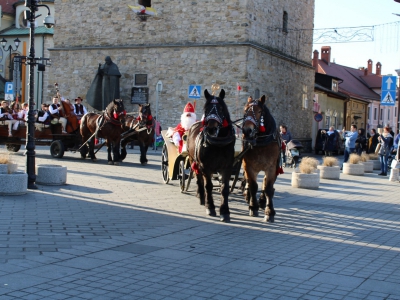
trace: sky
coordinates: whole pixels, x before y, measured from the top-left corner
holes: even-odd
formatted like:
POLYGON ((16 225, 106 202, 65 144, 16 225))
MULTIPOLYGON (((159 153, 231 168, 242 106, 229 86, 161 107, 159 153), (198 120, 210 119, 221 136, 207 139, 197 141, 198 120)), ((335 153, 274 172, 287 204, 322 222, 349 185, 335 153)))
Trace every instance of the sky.
MULTIPOLYGON (((321 46, 331 46, 331 61, 341 65, 356 68, 363 67, 367 67, 367 62, 370 58, 373 63, 373 73, 375 73, 375 67, 377 62, 382 63, 382 75, 392 74, 397 76, 396 69, 400 69, 400 17, 393 14, 394 13, 400 14, 400 4, 392 0, 315 0, 315 8, 314 29, 331 28, 335 28, 339 34, 346 31, 339 28, 348 27, 374 26, 374 41, 370 42, 324 43, 313 44, 313 51, 318 50, 321 58, 321 46)), ((355 28, 349 31, 354 32, 355 28)))

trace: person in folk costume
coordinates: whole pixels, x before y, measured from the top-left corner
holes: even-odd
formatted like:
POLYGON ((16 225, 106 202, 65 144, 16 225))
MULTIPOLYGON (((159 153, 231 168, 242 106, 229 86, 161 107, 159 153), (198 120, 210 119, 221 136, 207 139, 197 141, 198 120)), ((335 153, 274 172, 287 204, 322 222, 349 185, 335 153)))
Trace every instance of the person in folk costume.
POLYGON ((185 107, 182 115, 181 116, 181 121, 173 130, 172 139, 174 143, 178 148, 180 153, 182 152, 183 142, 182 137, 189 128, 195 123, 197 119, 193 105, 189 102, 188 102, 185 107))
MULTIPOLYGON (((61 104, 59 102, 59 98, 57 97, 53 97, 53 105, 52 103, 49 107, 49 111, 52 118, 53 118, 52 123, 56 123, 60 122, 62 126, 62 133, 67 133, 66 131, 67 119, 63 117, 60 116, 60 112, 58 111, 62 110, 61 104)), ((62 97, 61 101, 65 100, 62 97)))
POLYGON ((87 109, 82 104, 82 100, 84 100, 80 97, 75 98, 74 111, 79 121, 80 121, 83 116, 83 115, 87 113, 87 109))
POLYGON ((18 128, 20 124, 24 124, 27 120, 28 116, 28 109, 29 111, 28 103, 23 103, 22 106, 23 107, 19 110, 17 118, 17 122, 13 125, 13 130, 18 130, 18 128))

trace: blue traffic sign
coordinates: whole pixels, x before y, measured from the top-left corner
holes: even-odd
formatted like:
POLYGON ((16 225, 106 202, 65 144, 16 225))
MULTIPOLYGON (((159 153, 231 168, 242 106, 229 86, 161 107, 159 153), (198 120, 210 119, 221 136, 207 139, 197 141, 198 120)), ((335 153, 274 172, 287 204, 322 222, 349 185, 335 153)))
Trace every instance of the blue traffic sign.
POLYGON ((381 96, 381 105, 386 106, 395 106, 396 98, 396 91, 397 85, 396 87, 397 77, 395 76, 384 76, 382 77, 381 96))
POLYGON ((199 99, 201 96, 201 86, 199 85, 190 85, 189 88, 188 93, 188 97, 191 98, 199 99))
POLYGON ((5 87, 4 91, 5 95, 4 99, 7 100, 11 101, 14 100, 13 82, 7 82, 5 83, 5 87))

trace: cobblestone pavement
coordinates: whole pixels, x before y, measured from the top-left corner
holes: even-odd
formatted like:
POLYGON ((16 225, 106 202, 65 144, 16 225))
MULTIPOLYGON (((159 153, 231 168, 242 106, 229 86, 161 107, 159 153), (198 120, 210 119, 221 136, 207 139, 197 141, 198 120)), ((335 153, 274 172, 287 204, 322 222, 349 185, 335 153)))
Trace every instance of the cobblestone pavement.
MULTIPOLYGON (((68 166, 67 186, 42 186, 22 196, 0 196, 0 299, 281 299, 400 299, 400 184, 390 182, 376 173, 358 177, 342 175, 340 181, 322 180, 318 191, 291 188, 291 170, 287 168, 276 182, 275 205, 277 213, 274 224, 262 223, 263 216, 253 218, 248 216, 247 206, 238 190, 230 196, 231 224, 220 223, 219 218, 207 217, 204 209, 195 196, 195 183, 191 185, 188 193, 180 193, 178 180, 163 184, 160 169, 161 150, 148 152, 149 164, 144 167, 139 164, 138 149, 129 150, 127 159, 119 166, 107 165, 105 152, 100 150, 98 163, 80 160, 79 154, 66 152, 64 158, 58 160, 51 158, 48 147, 36 147, 36 164, 56 164, 68 166)), ((12 157, 23 171, 26 159, 21 150, 12 157)))

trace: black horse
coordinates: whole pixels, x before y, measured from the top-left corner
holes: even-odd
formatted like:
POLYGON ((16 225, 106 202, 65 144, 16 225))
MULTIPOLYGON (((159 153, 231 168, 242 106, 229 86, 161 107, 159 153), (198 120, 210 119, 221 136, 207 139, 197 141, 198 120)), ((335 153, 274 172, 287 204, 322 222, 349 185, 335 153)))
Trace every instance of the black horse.
POLYGON ((231 119, 227 106, 224 101, 225 91, 222 89, 218 97, 209 94, 206 89, 204 93, 206 100, 204 107, 204 121, 195 123, 189 130, 187 140, 187 147, 192 167, 196 175, 198 188, 197 192, 200 199, 200 204, 205 205, 207 214, 211 216, 216 216, 216 212, 212 194, 213 187, 212 180, 213 173, 219 173, 221 180, 221 191, 220 220, 226 222, 230 222, 230 213, 228 204, 229 186, 229 182, 232 172, 234 161, 235 136, 231 119))
POLYGON ((277 130, 275 121, 265 104, 265 97, 264 95, 258 100, 252 100, 250 97, 244 109, 243 132, 243 166, 245 174, 246 187, 245 188, 245 198, 249 206, 249 212, 250 216, 258 216, 259 207, 265 210, 265 216, 264 221, 274 222, 275 211, 273 206, 274 186, 277 176, 282 170, 280 165, 281 143, 280 135, 277 130), (256 196, 258 188, 257 179, 259 171, 264 171, 264 176, 261 194, 258 202, 256 196))
POLYGON ((153 118, 151 112, 150 104, 145 104, 143 105, 139 105, 139 115, 137 118, 132 116, 128 116, 125 120, 124 127, 125 132, 122 134, 121 145, 121 160, 125 159, 127 153, 126 149, 126 145, 131 142, 138 142, 140 149, 140 162, 142 165, 146 165, 148 161, 146 156, 148 148, 154 141, 154 129, 155 123, 153 118))
POLYGON ((83 116, 81 120, 80 129, 82 140, 85 144, 82 148, 81 155, 85 159, 87 152, 92 160, 92 161, 97 161, 94 153, 94 142, 95 138, 102 138, 106 139, 108 154, 108 163, 118 165, 120 160, 119 157, 119 148, 121 136, 123 132, 123 125, 126 115, 126 113, 122 99, 114 99, 106 108, 102 114, 88 113, 83 116), (113 158, 111 155, 111 150, 113 153, 113 158))

